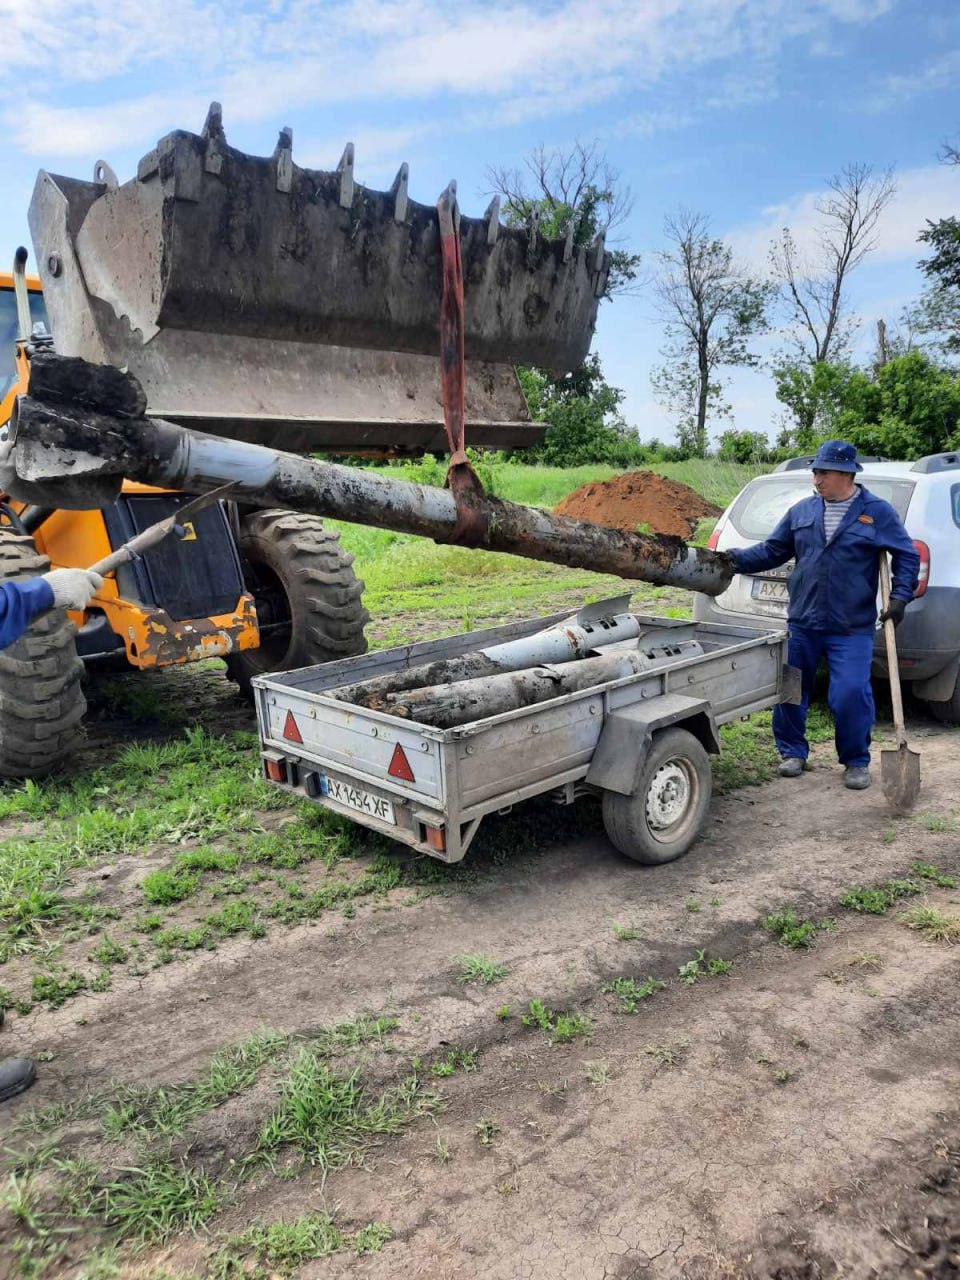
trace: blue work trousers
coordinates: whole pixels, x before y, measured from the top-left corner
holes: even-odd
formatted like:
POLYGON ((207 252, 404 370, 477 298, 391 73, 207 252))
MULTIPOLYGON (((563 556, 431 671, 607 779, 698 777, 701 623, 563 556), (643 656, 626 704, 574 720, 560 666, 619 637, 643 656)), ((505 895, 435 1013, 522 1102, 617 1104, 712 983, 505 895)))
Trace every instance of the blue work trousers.
POLYGON ((799 705, 778 704, 773 711, 773 732, 780 756, 807 759, 809 747, 805 734, 808 709, 819 665, 825 658, 829 673, 828 704, 836 722, 836 749, 841 765, 853 767, 869 766, 871 733, 875 717, 875 707, 870 676, 873 652, 873 633, 848 635, 827 633, 789 623, 788 663, 802 672, 802 697, 799 705))

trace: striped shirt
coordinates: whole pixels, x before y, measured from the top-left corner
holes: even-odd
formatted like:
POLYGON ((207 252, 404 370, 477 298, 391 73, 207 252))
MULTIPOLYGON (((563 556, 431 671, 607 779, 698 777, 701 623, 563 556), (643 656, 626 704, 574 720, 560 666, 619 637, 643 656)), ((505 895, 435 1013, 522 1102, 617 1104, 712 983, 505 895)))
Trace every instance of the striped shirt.
POLYGON ((848 499, 839 501, 824 501, 824 530, 826 543, 830 542, 837 531, 847 512, 857 495, 856 488, 848 499))

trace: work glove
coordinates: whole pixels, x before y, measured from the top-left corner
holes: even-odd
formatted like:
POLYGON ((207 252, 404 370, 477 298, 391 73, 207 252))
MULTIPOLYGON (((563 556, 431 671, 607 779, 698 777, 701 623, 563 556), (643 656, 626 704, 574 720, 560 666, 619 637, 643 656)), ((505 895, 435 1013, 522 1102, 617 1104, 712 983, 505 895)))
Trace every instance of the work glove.
POLYGON ((103 584, 103 577, 94 571, 76 568, 60 568, 41 575, 49 584, 53 592, 55 607, 79 611, 85 609, 94 594, 103 584))
POLYGON ((886 609, 880 614, 879 621, 881 625, 890 619, 896 628, 903 619, 906 607, 906 602, 900 599, 891 598, 886 609))

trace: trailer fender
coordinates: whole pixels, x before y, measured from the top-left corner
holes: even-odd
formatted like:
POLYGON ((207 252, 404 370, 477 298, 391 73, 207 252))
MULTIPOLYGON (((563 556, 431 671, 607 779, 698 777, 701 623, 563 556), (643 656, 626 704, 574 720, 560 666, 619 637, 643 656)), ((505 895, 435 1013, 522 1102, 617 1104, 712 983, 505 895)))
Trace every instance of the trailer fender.
POLYGON ((668 692, 648 702, 616 709, 606 715, 602 731, 585 780, 588 785, 625 795, 633 794, 641 761, 656 731, 679 724, 699 740, 708 753, 719 754, 721 745, 710 703, 706 700, 668 692))

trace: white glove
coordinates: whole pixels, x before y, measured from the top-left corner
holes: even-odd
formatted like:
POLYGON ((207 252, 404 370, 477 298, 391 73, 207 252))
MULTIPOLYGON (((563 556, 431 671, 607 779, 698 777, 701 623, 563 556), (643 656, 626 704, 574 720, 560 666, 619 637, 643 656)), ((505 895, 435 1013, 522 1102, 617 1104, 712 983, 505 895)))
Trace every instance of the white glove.
POLYGON ((103 577, 94 571, 76 568, 60 568, 42 575, 52 588, 54 599, 54 607, 76 610, 83 610, 103 583, 103 577))

